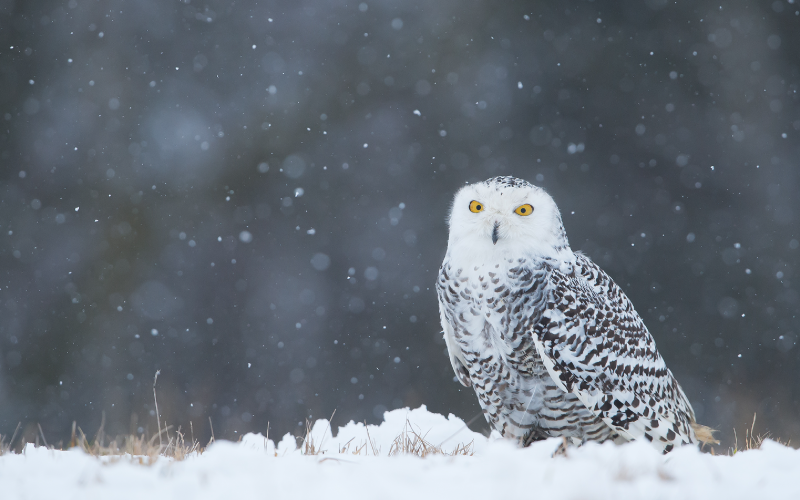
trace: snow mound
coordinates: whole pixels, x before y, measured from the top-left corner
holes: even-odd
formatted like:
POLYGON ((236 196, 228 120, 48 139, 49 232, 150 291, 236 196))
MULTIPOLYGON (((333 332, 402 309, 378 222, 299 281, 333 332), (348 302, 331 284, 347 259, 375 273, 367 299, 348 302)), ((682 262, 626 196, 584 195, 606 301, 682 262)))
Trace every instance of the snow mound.
POLYGON ((384 423, 374 427, 352 422, 332 433, 328 421, 320 420, 313 425, 308 442, 314 450, 306 450, 288 433, 277 444, 259 434, 248 434, 238 443, 222 441, 213 444, 201 455, 193 455, 182 461, 160 459, 147 467, 131 457, 101 461, 78 450, 55 451, 29 444, 22 454, 0 455, 0 487, 3 499, 70 498, 102 499, 115 498, 141 500, 145 494, 176 498, 349 498, 415 499, 436 498, 478 498, 509 494, 522 497, 605 499, 610 498, 664 499, 747 498, 800 498, 800 451, 766 440, 760 449, 737 453, 734 457, 705 455, 693 447, 680 447, 665 457, 643 441, 621 445, 591 443, 552 457, 561 440, 550 439, 523 449, 495 436, 487 437, 470 431, 460 418, 430 413, 423 407, 386 412, 384 423), (434 450, 423 459, 405 452, 397 444, 404 441, 420 443, 423 438, 427 450, 434 450))
MULTIPOLYGON (((277 445, 260 434, 248 434, 243 437, 241 442, 244 446, 283 456, 295 453, 304 454, 310 451, 316 454, 327 455, 386 456, 399 454, 403 444, 397 440, 405 438, 422 446, 422 442, 437 453, 449 455, 454 453, 465 454, 476 453, 485 450, 491 439, 483 435, 469 430, 463 420, 451 414, 447 417, 427 411, 425 405, 413 410, 406 408, 384 412, 384 422, 380 425, 365 425, 361 423, 350 422, 343 427, 339 427, 334 437, 329 421, 325 419, 316 420, 305 442, 298 448, 296 438, 287 433, 277 445)), ((500 435, 493 435, 492 440, 496 440, 500 435)))

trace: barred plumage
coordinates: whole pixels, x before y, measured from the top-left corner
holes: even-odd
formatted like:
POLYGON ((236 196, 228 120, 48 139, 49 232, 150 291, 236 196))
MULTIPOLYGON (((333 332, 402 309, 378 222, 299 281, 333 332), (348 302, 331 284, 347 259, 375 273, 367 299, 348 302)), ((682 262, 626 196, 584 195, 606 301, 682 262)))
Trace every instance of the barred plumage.
POLYGON ((622 290, 591 259, 570 249, 557 207, 545 190, 513 177, 498 177, 463 188, 457 193, 451 210, 448 250, 438 276, 437 289, 444 336, 456 376, 464 386, 473 386, 489 423, 503 435, 517 439, 523 444, 553 436, 564 436, 576 445, 588 440, 621 442, 645 438, 667 453, 676 445, 711 439, 707 428, 697 425, 691 405, 656 349, 652 336, 622 290))

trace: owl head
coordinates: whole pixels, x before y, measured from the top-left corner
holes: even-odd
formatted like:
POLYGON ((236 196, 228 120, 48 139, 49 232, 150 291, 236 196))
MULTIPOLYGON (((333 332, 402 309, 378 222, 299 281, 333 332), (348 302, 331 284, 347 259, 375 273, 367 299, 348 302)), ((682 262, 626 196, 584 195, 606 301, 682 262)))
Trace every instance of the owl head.
POLYGON ((504 176, 491 178, 483 182, 465 186, 456 193, 448 220, 450 229, 448 247, 448 252, 461 251, 476 255, 497 254, 519 256, 557 257, 564 251, 570 252, 559 210, 553 199, 543 189, 518 178, 504 176))

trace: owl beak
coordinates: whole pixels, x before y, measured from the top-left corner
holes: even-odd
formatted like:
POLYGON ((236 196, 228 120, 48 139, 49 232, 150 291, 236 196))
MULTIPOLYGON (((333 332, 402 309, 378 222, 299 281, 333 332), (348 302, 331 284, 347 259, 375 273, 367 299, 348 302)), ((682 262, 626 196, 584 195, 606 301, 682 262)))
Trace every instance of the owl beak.
POLYGON ((499 236, 498 232, 499 226, 500 223, 497 220, 494 224, 493 228, 492 237, 493 244, 496 244, 498 240, 499 236))

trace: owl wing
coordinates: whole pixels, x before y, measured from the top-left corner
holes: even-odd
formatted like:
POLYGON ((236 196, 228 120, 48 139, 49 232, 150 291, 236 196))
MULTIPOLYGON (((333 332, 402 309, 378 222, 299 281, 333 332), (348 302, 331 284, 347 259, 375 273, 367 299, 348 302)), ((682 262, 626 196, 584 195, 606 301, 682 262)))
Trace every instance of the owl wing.
POLYGON ((443 335, 451 364, 457 378, 462 385, 469 388, 472 384, 468 371, 463 360, 463 354, 456 344, 456 341, 453 329, 445 314, 446 307, 445 303, 448 299, 443 287, 450 279, 446 272, 449 267, 446 261, 441 266, 439 280, 437 280, 437 292, 440 314, 440 319, 443 330, 443 335))
POLYGON ((626 439, 646 439, 669 452, 675 444, 695 442, 695 436, 692 427, 695 417, 687 398, 657 350, 654 339, 627 297, 606 273, 585 256, 576 253, 577 263, 571 270, 550 268, 547 281, 548 293, 547 307, 534 327, 534 343, 551 377, 562 390, 575 394, 586 407, 626 439))

